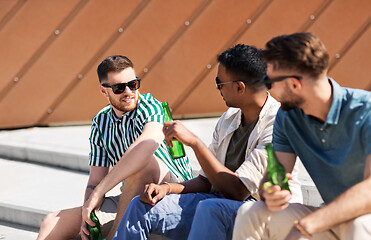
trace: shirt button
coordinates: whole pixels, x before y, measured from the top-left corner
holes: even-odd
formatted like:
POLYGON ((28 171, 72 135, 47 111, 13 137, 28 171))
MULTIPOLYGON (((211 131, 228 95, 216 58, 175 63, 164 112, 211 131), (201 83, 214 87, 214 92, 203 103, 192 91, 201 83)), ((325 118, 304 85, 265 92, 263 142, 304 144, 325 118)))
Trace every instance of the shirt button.
POLYGON ((321 140, 322 143, 325 143, 326 141, 323 137, 321 140))

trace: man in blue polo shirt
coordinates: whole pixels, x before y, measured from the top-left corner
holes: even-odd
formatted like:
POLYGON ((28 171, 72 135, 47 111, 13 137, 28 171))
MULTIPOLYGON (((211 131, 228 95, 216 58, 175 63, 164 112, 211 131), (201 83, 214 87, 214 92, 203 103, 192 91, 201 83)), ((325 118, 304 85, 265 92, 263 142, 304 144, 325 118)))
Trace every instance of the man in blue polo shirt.
POLYGON ((286 190, 281 190, 279 186, 261 187, 267 181, 264 177, 259 190, 265 202, 246 203, 239 209, 234 230, 234 239, 286 239, 339 239, 371 239, 371 97, 371 93, 366 91, 341 87, 332 79, 327 76, 329 57, 328 53, 323 44, 317 37, 310 33, 297 33, 290 35, 285 35, 274 38, 267 43, 262 55, 267 63, 267 74, 263 79, 267 86, 281 104, 281 108, 277 113, 273 133, 273 144, 278 160, 284 165, 287 172, 291 172, 294 165, 296 156, 299 156, 319 191, 326 205, 319 209, 310 209, 300 204, 290 204, 288 200, 291 194, 286 190))

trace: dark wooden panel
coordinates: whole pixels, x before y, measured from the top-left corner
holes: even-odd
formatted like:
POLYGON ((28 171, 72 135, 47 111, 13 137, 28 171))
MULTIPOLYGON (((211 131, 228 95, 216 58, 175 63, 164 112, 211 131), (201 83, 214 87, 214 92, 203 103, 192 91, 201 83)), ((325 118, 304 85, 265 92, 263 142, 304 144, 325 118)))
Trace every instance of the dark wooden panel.
POLYGON ((371 50, 370 46, 371 36, 371 28, 368 29, 355 43, 344 56, 341 57, 338 62, 334 67, 329 73, 329 76, 333 77, 337 82, 343 86, 348 87, 365 89, 370 91, 371 84, 370 73, 371 75, 370 66, 370 62, 371 50))
POLYGON ((113 32, 117 32, 119 25, 126 19, 139 3, 139 1, 118 1, 112 1, 108 4, 104 1, 92 1, 87 4, 76 17, 72 23, 62 32, 58 36, 54 43, 45 54, 41 56, 36 64, 28 71, 23 80, 19 82, 15 88, 0 103, 0 111, 8 111, 13 113, 3 118, 4 125, 13 124, 12 119, 19 119, 19 125, 38 124, 38 120, 48 111, 53 111, 48 109, 51 104, 79 74, 87 60, 93 56, 107 40, 113 32), (13 102, 20 96, 27 96, 27 101, 21 101, 13 102), (38 91, 30 94, 30 89, 38 91))
MULTIPOLYGON (((114 54, 122 54, 128 56, 134 63, 138 75, 143 75, 143 69, 159 54, 169 48, 169 41, 173 38, 177 36, 178 32, 184 25, 184 23, 188 18, 193 16, 194 12, 204 4, 202 0, 194 1, 183 0, 181 1, 151 1, 130 26, 122 32, 121 36, 117 40, 103 55, 105 57, 114 54)), ((75 122, 86 121, 91 119, 92 115, 96 114, 107 102, 105 98, 98 93, 98 80, 96 74, 96 67, 102 59, 98 59, 79 85, 77 85, 45 121, 55 123, 66 121, 75 122)), ((140 91, 144 93, 152 91, 147 88, 148 82, 145 76, 140 91)))
MULTIPOLYGON (((0 32, 0 50, 1 54, 0 61, 0 70, 1 74, 0 85, 0 91, 20 72, 26 63, 31 57, 40 47, 43 43, 56 29, 56 28, 74 7, 78 2, 78 0, 54 1, 35 0, 31 1, 28 1, 23 5, 12 19, 10 19, 0 32)), ((21 81, 24 79, 18 79, 21 81)))

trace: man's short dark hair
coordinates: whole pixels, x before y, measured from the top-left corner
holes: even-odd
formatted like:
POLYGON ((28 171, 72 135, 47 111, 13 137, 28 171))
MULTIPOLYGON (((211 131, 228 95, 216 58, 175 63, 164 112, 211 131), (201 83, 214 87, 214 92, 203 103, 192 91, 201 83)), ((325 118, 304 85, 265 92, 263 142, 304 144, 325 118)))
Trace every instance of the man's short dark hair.
POLYGON ((317 36, 311 33, 293 33, 295 34, 277 36, 266 43, 266 48, 263 52, 263 57, 267 63, 272 63, 274 68, 274 69, 295 70, 313 77, 317 77, 328 69, 329 61, 329 55, 324 45, 317 36))
POLYGON ((125 56, 118 55, 114 55, 106 58, 100 63, 97 69, 98 78, 100 83, 105 80, 107 79, 107 74, 110 72, 120 72, 125 69, 128 68, 134 68, 133 64, 130 59, 125 56))
POLYGON ((262 77, 266 74, 266 65, 262 58, 262 50, 255 47, 242 44, 238 44, 233 47, 225 51, 218 56, 217 61, 226 68, 227 73, 231 74, 237 78, 236 80, 242 80, 250 89, 254 91, 265 90, 265 85, 261 81, 262 77))

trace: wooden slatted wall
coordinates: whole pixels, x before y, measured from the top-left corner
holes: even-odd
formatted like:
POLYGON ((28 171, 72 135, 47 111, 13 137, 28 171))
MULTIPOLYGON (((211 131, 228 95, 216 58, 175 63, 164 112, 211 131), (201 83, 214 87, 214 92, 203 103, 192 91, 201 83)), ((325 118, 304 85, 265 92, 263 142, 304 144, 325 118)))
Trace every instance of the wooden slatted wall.
POLYGON ((86 0, 0 0, 0 129, 55 124, 88 123, 95 114, 107 103, 105 98, 99 94, 96 67, 102 59, 113 54, 123 54, 133 60, 137 74, 143 79, 141 93, 150 92, 159 100, 169 102, 176 117, 217 116, 227 109, 215 86, 214 80, 217 70, 216 55, 239 42, 261 47, 274 36, 301 31, 310 31, 320 37, 330 51, 331 61, 329 75, 344 86, 371 90, 370 46, 371 0, 318 0, 304 1, 282 0, 86 0))

